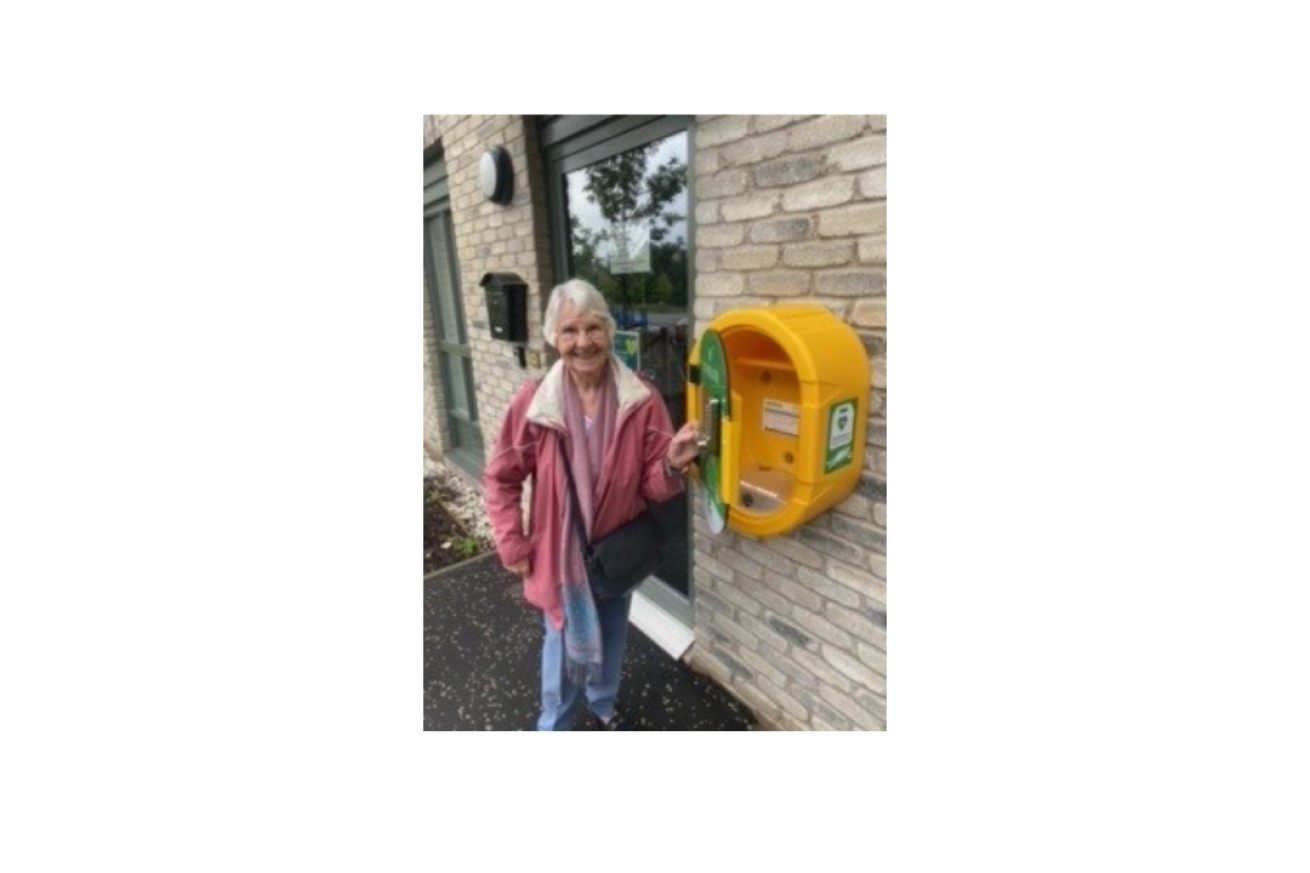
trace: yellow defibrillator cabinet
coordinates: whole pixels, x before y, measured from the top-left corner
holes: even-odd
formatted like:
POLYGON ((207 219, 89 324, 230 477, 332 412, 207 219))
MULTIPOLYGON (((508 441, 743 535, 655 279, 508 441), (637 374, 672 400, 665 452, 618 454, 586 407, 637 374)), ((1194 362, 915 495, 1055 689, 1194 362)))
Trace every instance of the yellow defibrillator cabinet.
POLYGON ((703 449, 696 466, 704 491, 707 520, 717 534, 725 525, 740 533, 759 537, 784 534, 843 500, 857 485, 863 466, 871 371, 864 346, 853 330, 821 306, 797 305, 733 310, 714 319, 691 352, 687 392, 688 418, 700 422, 703 449))

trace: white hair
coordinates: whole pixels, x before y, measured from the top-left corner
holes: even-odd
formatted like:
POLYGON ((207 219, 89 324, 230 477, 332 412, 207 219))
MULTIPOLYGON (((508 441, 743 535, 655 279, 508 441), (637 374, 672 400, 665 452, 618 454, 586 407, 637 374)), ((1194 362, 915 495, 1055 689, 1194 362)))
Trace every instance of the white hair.
POLYGON ((584 280, 574 278, 556 286, 552 291, 547 304, 543 321, 543 336, 550 345, 557 348, 559 314, 564 302, 571 303, 579 315, 592 315, 601 321, 605 331, 608 345, 612 347, 617 326, 610 313, 608 304, 602 294, 591 284, 584 280))

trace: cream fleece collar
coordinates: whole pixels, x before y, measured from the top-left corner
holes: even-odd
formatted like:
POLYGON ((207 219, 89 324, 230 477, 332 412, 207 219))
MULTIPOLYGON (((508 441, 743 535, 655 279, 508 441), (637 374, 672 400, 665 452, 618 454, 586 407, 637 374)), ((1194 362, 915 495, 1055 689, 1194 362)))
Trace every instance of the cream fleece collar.
MULTIPOLYGON (((526 414, 528 420, 534 423, 558 429, 565 429, 563 384, 562 380, 566 377, 564 359, 555 362, 540 383, 526 414)), ((616 421, 622 421, 627 413, 651 394, 650 390, 633 371, 611 353, 609 360, 609 370, 617 381, 618 408, 616 421)))

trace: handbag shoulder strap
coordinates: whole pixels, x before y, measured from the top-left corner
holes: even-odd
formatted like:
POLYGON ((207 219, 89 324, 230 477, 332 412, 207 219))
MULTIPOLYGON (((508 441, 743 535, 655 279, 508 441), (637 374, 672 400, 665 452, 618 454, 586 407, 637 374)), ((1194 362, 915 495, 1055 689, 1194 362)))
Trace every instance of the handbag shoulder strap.
POLYGON ((580 504, 575 484, 571 472, 571 466, 568 458, 561 451, 561 457, 568 482, 571 498, 570 508, 573 521, 584 556, 590 554, 590 548, 586 538, 585 527, 578 508, 580 504))

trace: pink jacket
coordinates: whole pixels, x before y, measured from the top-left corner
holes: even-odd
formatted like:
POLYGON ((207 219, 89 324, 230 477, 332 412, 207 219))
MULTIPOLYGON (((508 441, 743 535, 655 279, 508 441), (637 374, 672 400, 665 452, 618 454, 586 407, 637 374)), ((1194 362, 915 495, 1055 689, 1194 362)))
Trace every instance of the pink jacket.
MULTIPOLYGON (((483 478, 489 515, 501 561, 508 565, 528 558, 531 564, 523 586, 526 600, 549 615, 557 630, 563 626, 560 580, 554 578, 567 483, 561 459, 570 438, 564 423, 562 379, 567 378, 562 360, 557 362, 540 381, 526 383, 511 403, 483 478), (524 479, 534 475, 529 527, 525 534, 521 506, 524 479)), ((674 431, 665 405, 656 388, 611 356, 610 367, 617 379, 618 407, 614 440, 602 463, 594 533, 598 539, 640 514, 649 502, 665 502, 683 490, 682 478, 665 476, 663 461, 674 431)))

